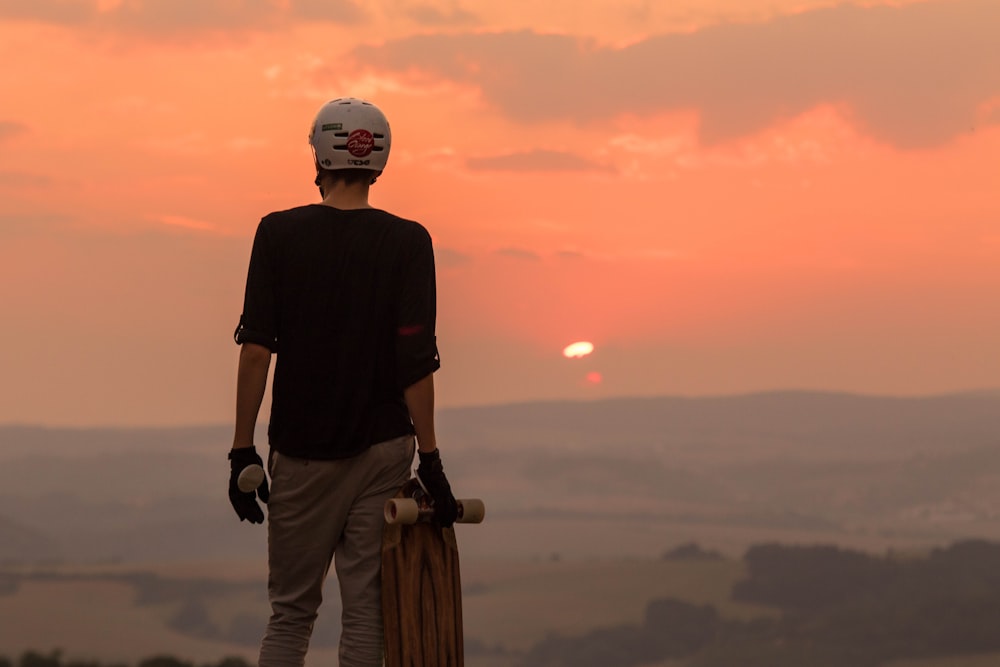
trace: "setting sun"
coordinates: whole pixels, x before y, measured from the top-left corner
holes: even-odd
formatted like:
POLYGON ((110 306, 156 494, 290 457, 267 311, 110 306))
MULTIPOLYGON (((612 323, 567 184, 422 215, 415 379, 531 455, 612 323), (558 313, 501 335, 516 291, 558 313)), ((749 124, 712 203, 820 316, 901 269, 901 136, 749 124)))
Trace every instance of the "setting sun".
POLYGON ((575 359, 579 359, 590 355, 594 350, 594 346, 592 343, 585 341, 579 341, 571 344, 564 348, 563 354, 566 358, 575 359))

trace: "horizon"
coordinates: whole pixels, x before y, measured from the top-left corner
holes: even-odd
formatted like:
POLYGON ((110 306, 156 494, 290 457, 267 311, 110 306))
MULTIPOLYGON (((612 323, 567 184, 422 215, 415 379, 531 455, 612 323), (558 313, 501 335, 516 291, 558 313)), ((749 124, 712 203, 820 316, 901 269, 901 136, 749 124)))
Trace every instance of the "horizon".
MULTIPOLYGON (((491 403, 454 405, 442 406, 437 409, 437 415, 453 412, 546 406, 578 406, 633 402, 677 401, 704 402, 774 397, 805 396, 821 398, 851 398, 865 400, 913 401, 974 398, 1000 400, 1000 386, 926 394, 884 394, 816 389, 798 389, 792 388, 713 394, 666 394, 632 395, 574 398, 552 398, 491 403)), ((232 428, 232 423, 224 419, 214 422, 112 424, 94 424, 11 422, 0 422, 0 430, 12 429, 63 431, 163 431, 232 428)), ((262 410, 256 431, 261 445, 267 445, 267 416, 262 410)))

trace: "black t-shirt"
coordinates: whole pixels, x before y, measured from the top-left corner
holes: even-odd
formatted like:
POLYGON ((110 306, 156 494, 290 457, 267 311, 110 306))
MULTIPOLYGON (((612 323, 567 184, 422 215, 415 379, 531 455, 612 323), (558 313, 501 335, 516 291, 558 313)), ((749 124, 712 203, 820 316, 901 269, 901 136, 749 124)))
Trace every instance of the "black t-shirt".
POLYGON ((313 459, 333 459, 351 457, 373 444, 414 432, 402 390, 440 368, 435 335, 436 303, 435 270, 431 238, 423 226, 377 209, 340 210, 324 205, 309 205, 267 215, 258 226, 250 260, 243 311, 235 341, 261 344, 276 353, 269 435, 270 446, 287 455, 313 459))

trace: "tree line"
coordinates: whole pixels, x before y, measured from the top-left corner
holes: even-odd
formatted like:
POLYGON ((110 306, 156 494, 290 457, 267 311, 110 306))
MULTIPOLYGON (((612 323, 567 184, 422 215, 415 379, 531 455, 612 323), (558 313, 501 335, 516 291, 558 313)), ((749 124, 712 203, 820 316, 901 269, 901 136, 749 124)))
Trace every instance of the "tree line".
POLYGON ((523 656, 523 667, 631 667, 669 659, 682 660, 685 667, 843 667, 875 667, 891 660, 940 657, 1000 651, 1000 545, 978 540, 961 542, 919 558, 888 554, 880 557, 830 546, 786 546, 771 544, 752 547, 744 556, 748 576, 733 586, 732 599, 778 609, 779 615, 744 621, 722 618, 714 607, 669 599, 652 600, 647 606, 643 623, 599 629, 578 637, 554 635, 542 640, 523 656))
POLYGON ((0 655, 0 667, 253 667, 250 663, 238 656, 225 657, 217 662, 202 663, 198 664, 168 655, 158 655, 145 658, 134 664, 120 663, 103 663, 95 660, 65 659, 59 649, 48 653, 43 653, 35 651, 26 651, 15 659, 0 655))

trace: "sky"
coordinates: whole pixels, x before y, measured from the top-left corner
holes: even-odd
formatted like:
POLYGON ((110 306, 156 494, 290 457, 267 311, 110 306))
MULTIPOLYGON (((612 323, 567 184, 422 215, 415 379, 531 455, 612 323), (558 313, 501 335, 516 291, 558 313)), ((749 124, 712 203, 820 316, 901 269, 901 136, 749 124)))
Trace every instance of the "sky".
POLYGON ((1000 1, 968 0, 834 2, 815 0, 554 0, 550 2, 433 0, 0 0, 0 423, 60 425, 165 425, 231 421, 238 349, 233 342, 254 229, 267 212, 318 201, 307 137, 309 122, 323 102, 341 96, 367 97, 386 112, 394 135, 387 171, 372 190, 371 204, 425 224, 434 239, 438 271, 438 406, 656 395, 708 395, 792 389, 919 395, 1000 387, 1000 39, 1000 1), (579 340, 594 344, 590 355, 566 359, 562 349, 579 340))

